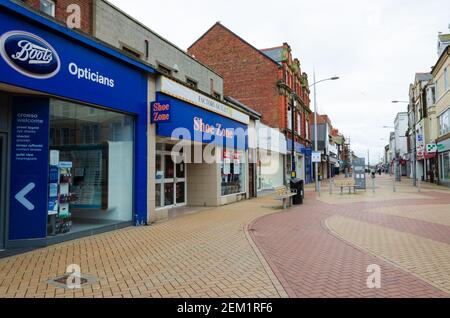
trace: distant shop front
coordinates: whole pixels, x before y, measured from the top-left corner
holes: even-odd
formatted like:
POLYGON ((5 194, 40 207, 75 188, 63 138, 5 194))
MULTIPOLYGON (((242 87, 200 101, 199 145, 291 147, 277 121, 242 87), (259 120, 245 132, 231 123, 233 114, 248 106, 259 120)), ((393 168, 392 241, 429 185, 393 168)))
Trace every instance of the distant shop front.
POLYGON ((218 206, 238 201, 248 197, 248 138, 247 131, 250 120, 249 116, 226 104, 222 103, 171 79, 161 76, 156 83, 156 100, 152 105, 151 115, 156 137, 155 154, 155 164, 151 171, 154 175, 153 183, 155 188, 154 207, 156 219, 163 219, 167 217, 170 210, 180 207, 203 207, 218 206), (166 105, 165 109, 170 115, 163 120, 158 120, 155 111, 162 105, 166 105))

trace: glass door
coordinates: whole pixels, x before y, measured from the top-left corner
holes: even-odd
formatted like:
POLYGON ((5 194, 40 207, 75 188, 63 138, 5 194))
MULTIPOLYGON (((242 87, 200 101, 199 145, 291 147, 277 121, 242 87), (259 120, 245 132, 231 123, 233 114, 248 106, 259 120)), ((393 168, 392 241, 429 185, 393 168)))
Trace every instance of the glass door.
POLYGON ((175 172, 175 183, 174 181, 175 187, 175 201, 176 205, 181 206, 186 204, 186 164, 180 160, 177 161, 181 163, 176 163, 175 166, 176 167, 175 172))
POLYGON ((0 251, 5 247, 5 240, 6 228, 5 224, 6 216, 6 154, 7 150, 6 145, 6 139, 7 141, 6 134, 0 133, 0 251))
POLYGON ((186 164, 181 161, 181 157, 177 157, 175 163, 170 152, 161 151, 156 153, 156 183, 155 194, 156 208, 173 207, 186 205, 186 164))

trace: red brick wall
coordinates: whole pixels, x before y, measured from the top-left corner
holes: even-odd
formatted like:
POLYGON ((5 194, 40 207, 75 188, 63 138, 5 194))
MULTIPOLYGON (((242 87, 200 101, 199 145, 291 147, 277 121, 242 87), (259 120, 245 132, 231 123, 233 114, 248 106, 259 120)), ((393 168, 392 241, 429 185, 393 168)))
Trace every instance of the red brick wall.
MULTIPOLYGON (((67 17, 71 14, 66 12, 67 8, 70 4, 78 4, 81 9, 81 28, 80 30, 86 33, 92 34, 92 12, 93 0, 55 0, 56 8, 55 12, 55 16, 56 20, 65 24, 66 24, 67 17)), ((26 0, 22 2, 24 2, 35 10, 40 11, 40 0, 26 0)))
POLYGON ((267 125, 276 128, 282 128, 286 126, 286 116, 279 116, 286 113, 280 98, 276 84, 278 79, 278 65, 257 51, 221 25, 217 23, 208 33, 188 49, 189 54, 194 55, 197 59, 215 70, 224 77, 224 93, 237 99, 248 106, 263 114, 262 122, 267 125))

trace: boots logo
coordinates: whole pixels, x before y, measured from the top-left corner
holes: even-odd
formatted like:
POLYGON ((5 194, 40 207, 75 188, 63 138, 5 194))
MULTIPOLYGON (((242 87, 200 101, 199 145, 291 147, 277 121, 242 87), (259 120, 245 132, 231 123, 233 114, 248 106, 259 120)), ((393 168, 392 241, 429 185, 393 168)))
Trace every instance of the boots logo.
POLYGON ((60 60, 58 55, 54 48, 51 45, 41 38, 31 33, 20 31, 12 31, 4 34, 0 37, 0 54, 7 64, 20 73, 26 76, 37 79, 47 79, 56 75, 60 69, 60 60))

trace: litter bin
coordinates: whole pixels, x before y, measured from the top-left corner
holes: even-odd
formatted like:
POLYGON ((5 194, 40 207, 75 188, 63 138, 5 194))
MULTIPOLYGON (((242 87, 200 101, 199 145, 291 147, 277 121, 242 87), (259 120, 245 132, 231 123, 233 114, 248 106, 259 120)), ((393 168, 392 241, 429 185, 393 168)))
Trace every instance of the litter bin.
POLYGON ((299 205, 303 204, 304 194, 304 181, 300 179, 291 179, 291 183, 290 184, 291 190, 293 190, 295 189, 297 193, 294 197, 293 195, 293 205, 299 205))

